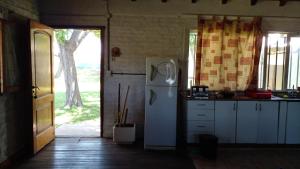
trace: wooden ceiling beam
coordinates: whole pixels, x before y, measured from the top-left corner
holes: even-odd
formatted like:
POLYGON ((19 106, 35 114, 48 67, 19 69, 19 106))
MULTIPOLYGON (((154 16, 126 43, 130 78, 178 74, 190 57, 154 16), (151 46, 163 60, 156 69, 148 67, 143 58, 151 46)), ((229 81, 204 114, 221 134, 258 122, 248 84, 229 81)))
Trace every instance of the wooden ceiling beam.
POLYGON ((258 0, 251 0, 251 6, 252 6, 256 5, 257 1, 258 0))
POLYGON ((226 4, 227 2, 227 0, 222 0, 222 4, 226 4))
POLYGON ((280 6, 284 6, 286 4, 288 0, 278 0, 281 2, 279 4, 280 6))

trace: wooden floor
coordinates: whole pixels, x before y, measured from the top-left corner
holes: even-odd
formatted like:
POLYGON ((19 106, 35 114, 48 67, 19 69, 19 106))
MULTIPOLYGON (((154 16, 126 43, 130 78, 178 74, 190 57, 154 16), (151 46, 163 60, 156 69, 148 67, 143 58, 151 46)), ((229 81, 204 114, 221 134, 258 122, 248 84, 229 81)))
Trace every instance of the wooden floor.
POLYGON ((114 145, 110 139, 90 138, 57 138, 57 139, 34 157, 22 163, 15 168, 20 169, 60 169, 102 169, 194 169, 192 159, 183 154, 172 151, 144 151, 143 145, 125 146, 114 145))
POLYGON ((277 148, 220 148, 218 152, 218 158, 215 160, 209 160, 202 157, 196 153, 193 154, 194 163, 197 169, 300 169, 300 148, 281 148, 275 147, 277 148))

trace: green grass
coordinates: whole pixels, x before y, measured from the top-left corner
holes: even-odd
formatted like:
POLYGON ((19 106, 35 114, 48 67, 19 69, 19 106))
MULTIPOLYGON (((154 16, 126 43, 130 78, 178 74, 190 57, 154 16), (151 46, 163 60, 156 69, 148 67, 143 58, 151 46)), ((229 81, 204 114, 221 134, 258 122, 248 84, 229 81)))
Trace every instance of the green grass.
POLYGON ((64 107, 65 101, 65 93, 63 92, 59 92, 55 93, 55 107, 56 121, 57 127, 64 123, 69 123, 74 124, 82 122, 82 121, 93 120, 100 118, 100 93, 99 91, 95 91, 93 92, 81 92, 81 95, 83 103, 83 107, 76 107, 68 108, 64 107))
MULTIPOLYGON (((83 68, 77 67, 77 74, 80 93, 83 102, 83 106, 79 107, 73 106, 72 108, 64 107, 65 103, 65 93, 64 89, 60 89, 56 90, 55 95, 55 119, 56 127, 65 124, 77 124, 85 121, 96 120, 100 120, 100 69, 94 68, 83 68)), ((64 85, 62 77, 58 78, 60 79, 56 79, 56 84, 60 85, 64 85)))

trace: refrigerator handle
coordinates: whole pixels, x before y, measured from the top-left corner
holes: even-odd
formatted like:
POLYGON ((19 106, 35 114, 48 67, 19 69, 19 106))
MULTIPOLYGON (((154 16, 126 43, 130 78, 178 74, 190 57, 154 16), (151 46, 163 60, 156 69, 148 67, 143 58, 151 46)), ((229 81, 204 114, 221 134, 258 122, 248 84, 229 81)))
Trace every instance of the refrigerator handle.
POLYGON ((150 90, 150 94, 149 105, 152 105, 154 101, 155 97, 155 93, 151 88, 150 90))
POLYGON ((153 65, 151 65, 150 79, 150 81, 154 80, 154 79, 156 76, 158 71, 156 67, 153 65))

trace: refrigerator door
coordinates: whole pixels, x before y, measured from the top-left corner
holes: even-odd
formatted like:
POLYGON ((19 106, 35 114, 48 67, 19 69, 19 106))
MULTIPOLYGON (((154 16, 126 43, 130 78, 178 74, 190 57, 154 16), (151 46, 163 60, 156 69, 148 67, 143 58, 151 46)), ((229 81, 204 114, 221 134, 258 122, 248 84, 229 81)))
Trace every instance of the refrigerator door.
POLYGON ((146 91, 145 106, 145 125, 144 140, 145 148, 156 147, 173 147, 173 149, 176 145, 176 129, 177 107, 177 87, 164 87, 146 86, 145 93, 146 91))
POLYGON ((178 63, 177 59, 171 58, 164 58, 152 57, 148 57, 150 58, 146 58, 146 85, 159 86, 177 86, 178 64, 178 63))

